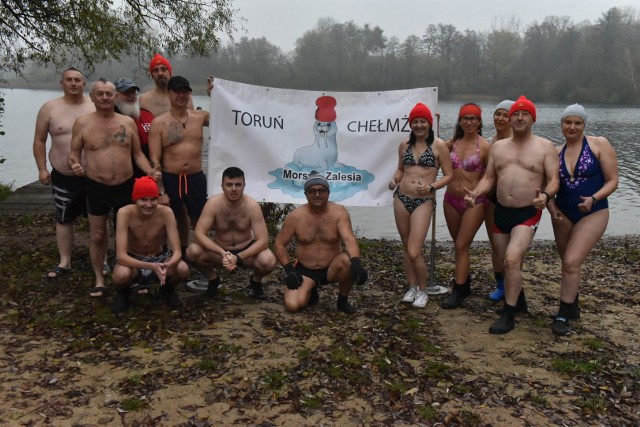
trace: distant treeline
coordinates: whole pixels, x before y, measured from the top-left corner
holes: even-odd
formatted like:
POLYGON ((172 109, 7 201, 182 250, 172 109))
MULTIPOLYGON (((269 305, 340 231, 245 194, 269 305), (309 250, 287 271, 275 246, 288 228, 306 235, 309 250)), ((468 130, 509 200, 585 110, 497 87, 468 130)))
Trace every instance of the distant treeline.
MULTIPOLYGON (((206 76, 212 73, 221 78, 258 85, 313 90, 356 91, 390 90, 438 85, 440 99, 491 99, 514 98, 523 94, 537 102, 632 104, 640 104, 640 19, 635 8, 611 8, 594 22, 574 23, 570 17, 549 16, 541 23, 535 22, 522 29, 517 21, 501 24, 499 28, 484 32, 468 30, 461 31, 451 24, 428 25, 422 35, 411 35, 402 42, 396 37, 386 37, 381 28, 368 25, 359 26, 352 22, 340 23, 328 18, 322 18, 299 38, 293 51, 286 53, 264 38, 243 38, 231 42, 210 54, 209 58, 172 57, 173 72, 188 77, 203 92, 206 76)), ((98 67, 98 74, 109 79, 128 74, 146 86, 150 82, 145 65, 131 59, 98 67)), ((26 70, 32 87, 52 80, 52 70, 40 69, 26 70)))

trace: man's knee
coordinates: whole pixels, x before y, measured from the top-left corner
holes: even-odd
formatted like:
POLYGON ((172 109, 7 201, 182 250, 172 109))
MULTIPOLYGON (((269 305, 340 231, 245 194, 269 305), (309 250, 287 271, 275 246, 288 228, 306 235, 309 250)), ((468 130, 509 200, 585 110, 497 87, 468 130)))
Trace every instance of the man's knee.
POLYGON ((271 250, 267 249, 260 253, 256 256, 255 265, 255 270, 264 274, 268 274, 273 271, 276 267, 277 261, 275 256, 271 250))
POLYGON ((190 272, 188 265, 184 261, 180 261, 177 265, 174 266, 171 272, 171 282, 176 283, 180 283, 186 281, 189 277, 190 272))
POLYGON ((292 295, 290 296, 285 296, 284 301, 284 306, 287 311, 291 313, 295 313, 303 309, 305 306, 298 298, 294 298, 296 297, 292 295))
POLYGON ((186 247, 185 254, 184 254, 188 260, 189 260, 195 263, 201 263, 200 259, 202 256, 204 252, 202 247, 198 244, 194 242, 190 244, 186 247))
POLYGON ((112 282, 115 288, 120 288, 129 285, 132 280, 134 275, 134 270, 128 267, 124 266, 120 264, 116 264, 114 267, 111 278, 112 278, 112 282))

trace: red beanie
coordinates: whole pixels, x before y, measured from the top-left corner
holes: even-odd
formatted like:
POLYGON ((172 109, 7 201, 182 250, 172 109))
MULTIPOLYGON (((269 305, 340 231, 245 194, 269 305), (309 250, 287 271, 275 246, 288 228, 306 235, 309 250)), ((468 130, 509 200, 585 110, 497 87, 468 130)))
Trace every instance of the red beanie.
POLYGON ((159 54, 155 54, 151 61, 150 60, 149 69, 150 73, 152 73, 154 67, 159 66, 157 65, 162 65, 166 66, 169 71, 170 75, 172 75, 172 68, 170 63, 166 58, 159 54))
POLYGON ((132 199, 134 202, 139 199, 147 197, 152 198, 159 198, 159 192, 158 187, 154 179, 148 176, 144 176, 135 180, 132 195, 132 199))
POLYGON ((528 100, 523 94, 515 102, 511 107, 509 113, 509 119, 516 112, 520 110, 526 111, 530 113, 532 117, 534 122, 536 121, 536 108, 532 101, 528 100))
POLYGON ((324 96, 317 98, 316 103, 317 108, 315 115, 316 120, 323 122, 330 122, 335 121, 336 117, 336 112, 334 108, 337 103, 336 99, 330 96, 324 96))
POLYGON ((461 117, 467 115, 472 115, 481 118, 481 111, 480 107, 474 104, 465 104, 460 108, 459 113, 459 117, 461 117))
POLYGON ((429 122, 429 126, 432 127, 433 120, 431 111, 429 109, 425 104, 421 103, 417 103, 411 111, 409 115, 408 122, 410 126, 414 119, 419 118, 424 118, 429 122))

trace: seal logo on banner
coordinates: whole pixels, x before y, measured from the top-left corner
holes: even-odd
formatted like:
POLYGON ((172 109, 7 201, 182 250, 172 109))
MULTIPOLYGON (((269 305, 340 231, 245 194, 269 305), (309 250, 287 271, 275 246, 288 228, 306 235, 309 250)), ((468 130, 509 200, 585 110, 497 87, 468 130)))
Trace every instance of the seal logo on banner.
POLYGON ((296 197, 303 198, 303 184, 312 170, 320 173, 329 181, 331 189, 331 201, 342 201, 366 189, 375 178, 374 174, 338 162, 339 150, 337 140, 338 129, 336 121, 337 115, 335 108, 338 102, 331 96, 321 96, 314 101, 317 108, 315 112, 315 119, 312 130, 313 134, 313 143, 298 149, 294 152, 293 161, 269 173, 276 178, 275 182, 268 184, 270 189, 279 189, 286 194, 296 197))

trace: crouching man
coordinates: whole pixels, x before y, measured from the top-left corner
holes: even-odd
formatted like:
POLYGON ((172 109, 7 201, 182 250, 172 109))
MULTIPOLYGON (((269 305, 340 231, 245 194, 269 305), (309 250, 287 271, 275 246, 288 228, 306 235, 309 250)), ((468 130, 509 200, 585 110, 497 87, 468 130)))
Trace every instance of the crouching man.
POLYGON ((194 242, 187 247, 187 257, 208 280, 207 296, 212 299, 216 297, 221 280, 214 268, 224 267, 231 272, 238 267, 244 267, 253 271, 249 281, 255 299, 266 299, 261 280, 275 269, 276 261, 274 254, 268 247, 269 240, 268 231, 260 206, 255 200, 243 193, 246 185, 244 172, 239 167, 229 167, 223 171, 221 187, 223 192, 208 199, 194 230, 194 242))
POLYGON ((173 212, 169 207, 158 205, 159 190, 155 181, 149 177, 143 177, 135 180, 132 197, 135 204, 125 206, 118 211, 116 225, 116 247, 117 261, 112 274, 112 282, 117 292, 113 307, 114 313, 122 312, 128 308, 130 294, 134 283, 143 288, 154 282, 159 282, 161 295, 172 310, 183 306, 175 291, 176 284, 185 281, 189 275, 189 269, 186 263, 181 260, 182 256, 176 221, 173 212))
POLYGON ((304 185, 304 191, 308 202, 288 214, 276 239, 274 247, 277 260, 283 265, 286 275, 286 288, 284 294, 284 307, 292 313, 317 302, 317 287, 325 284, 337 282, 339 291, 337 306, 338 310, 351 314, 358 310, 348 302, 348 296, 354 283, 363 285, 369 277, 360 260, 360 250, 353 232, 349 215, 344 207, 329 201, 330 187, 328 181, 320 175, 312 172, 304 185), (295 238, 297 244, 295 254, 297 260, 295 264, 290 262, 287 245, 295 238), (345 243, 346 253, 342 251, 341 243, 345 243))

